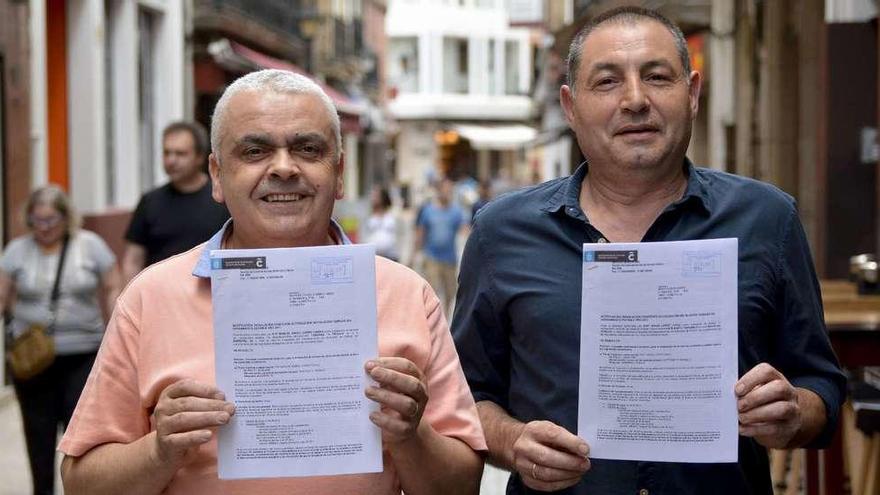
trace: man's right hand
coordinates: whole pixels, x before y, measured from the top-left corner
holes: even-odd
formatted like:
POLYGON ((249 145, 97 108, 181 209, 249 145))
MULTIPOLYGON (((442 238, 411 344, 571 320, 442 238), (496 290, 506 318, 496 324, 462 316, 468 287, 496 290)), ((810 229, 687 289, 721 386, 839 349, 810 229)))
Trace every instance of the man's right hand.
POLYGON ((513 463, 526 486, 538 491, 554 491, 563 489, 578 483, 585 472, 590 469, 589 446, 585 441, 561 427, 549 421, 533 421, 523 425, 522 429, 513 445, 513 463))
POLYGON ((225 401, 225 395, 215 387, 191 380, 180 380, 166 387, 161 394, 153 413, 156 430, 155 443, 152 456, 155 462, 164 465, 180 463, 191 449, 208 442, 212 436, 212 428, 227 424, 235 410, 233 403, 225 401))

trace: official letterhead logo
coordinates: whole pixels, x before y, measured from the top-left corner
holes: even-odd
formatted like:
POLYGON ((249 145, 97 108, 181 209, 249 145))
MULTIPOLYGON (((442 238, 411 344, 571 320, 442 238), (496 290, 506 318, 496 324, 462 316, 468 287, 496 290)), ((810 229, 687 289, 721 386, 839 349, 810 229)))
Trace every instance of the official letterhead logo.
POLYGON ((217 269, 263 269, 267 268, 266 260, 266 256, 259 256, 255 257, 234 257, 216 258, 212 259, 212 268, 217 269))
POLYGON ((638 263, 638 250, 631 250, 611 251, 605 250, 603 251, 585 251, 583 257, 584 262, 601 262, 624 263, 638 263))

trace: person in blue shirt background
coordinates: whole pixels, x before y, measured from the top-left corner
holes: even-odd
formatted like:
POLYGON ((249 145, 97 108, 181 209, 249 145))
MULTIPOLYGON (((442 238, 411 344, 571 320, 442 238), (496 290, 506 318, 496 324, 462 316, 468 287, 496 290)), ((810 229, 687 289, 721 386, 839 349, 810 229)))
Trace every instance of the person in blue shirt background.
POLYGON ((456 292, 457 263, 458 257, 456 241, 458 235, 467 225, 464 211, 457 205, 452 202, 453 182, 447 178, 443 178, 436 184, 435 199, 424 205, 418 213, 416 221, 416 251, 423 252, 425 276, 429 283, 437 292, 447 316, 451 314, 450 307, 456 292))

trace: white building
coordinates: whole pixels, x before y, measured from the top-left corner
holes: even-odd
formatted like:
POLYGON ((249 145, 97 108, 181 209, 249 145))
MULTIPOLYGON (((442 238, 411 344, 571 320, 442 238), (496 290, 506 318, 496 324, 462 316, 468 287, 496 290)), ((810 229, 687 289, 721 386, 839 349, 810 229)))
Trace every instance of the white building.
POLYGON ((31 174, 34 187, 52 181, 67 187, 76 207, 85 214, 99 213, 115 207, 132 208, 142 192, 166 180, 161 163, 161 132, 165 125, 190 113, 191 72, 185 46, 185 9, 188 2, 177 0, 78 0, 58 1, 30 0, 31 64, 32 95, 31 116, 32 155, 31 174))
POLYGON ((424 186, 429 178, 443 173, 439 147, 435 139, 438 133, 450 131, 456 144, 451 173, 488 179, 503 170, 512 171, 524 160, 523 146, 535 138, 535 130, 525 125, 533 115, 533 106, 529 96, 532 80, 533 56, 529 29, 511 28, 504 0, 390 0, 386 22, 386 31, 389 39, 388 68, 389 87, 392 97, 388 108, 400 127, 396 145, 396 179, 419 190, 424 186))

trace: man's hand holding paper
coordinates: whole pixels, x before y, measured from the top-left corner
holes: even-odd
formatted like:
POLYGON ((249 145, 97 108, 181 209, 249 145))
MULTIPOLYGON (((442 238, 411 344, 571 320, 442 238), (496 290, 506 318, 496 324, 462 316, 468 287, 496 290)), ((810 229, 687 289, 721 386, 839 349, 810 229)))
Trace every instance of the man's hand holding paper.
POLYGON ((564 489, 577 483, 581 477, 591 466, 588 458, 589 448, 585 441, 560 426, 548 421, 533 421, 522 425, 520 433, 513 445, 514 465, 526 485, 533 489, 543 491, 554 491, 564 489))
POLYGON ((176 464, 182 462, 190 450, 211 440, 214 427, 226 425, 236 410, 232 403, 225 401, 225 395, 215 387, 192 380, 184 379, 169 385, 162 392, 153 413, 153 419, 156 429, 154 458, 162 464, 176 464))
POLYGON ((762 445, 769 448, 790 448, 800 446, 804 443, 803 439, 809 439, 814 437, 825 421, 824 403, 815 393, 806 389, 794 387, 782 373, 767 363, 761 363, 744 374, 736 384, 737 406, 739 418, 739 434, 745 436, 754 438, 762 445))
POLYGON ((427 388, 422 371, 408 359, 396 357, 387 357, 368 361, 365 366, 366 371, 380 386, 368 386, 365 391, 366 396, 381 405, 381 410, 370 413, 370 420, 382 429, 383 440, 390 443, 406 441, 416 435, 428 400, 427 388))

